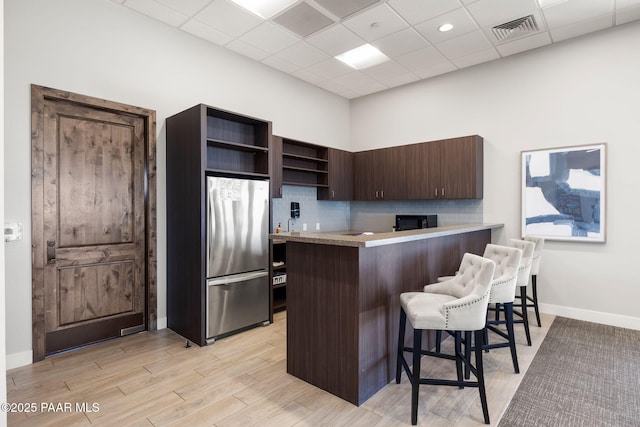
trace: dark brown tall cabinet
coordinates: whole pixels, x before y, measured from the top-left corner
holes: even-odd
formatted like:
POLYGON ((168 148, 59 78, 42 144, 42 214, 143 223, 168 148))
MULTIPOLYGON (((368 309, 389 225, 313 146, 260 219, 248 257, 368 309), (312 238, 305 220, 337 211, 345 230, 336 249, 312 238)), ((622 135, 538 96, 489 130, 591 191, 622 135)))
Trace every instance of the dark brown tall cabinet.
POLYGON ((168 327, 193 342, 201 346, 206 344, 206 179, 207 174, 269 178, 269 149, 272 123, 220 110, 200 104, 166 119, 167 172, 167 305, 168 327))
POLYGON ((353 199, 353 178, 354 154, 350 152, 332 148, 328 148, 328 187, 318 189, 318 200, 348 201, 353 199))

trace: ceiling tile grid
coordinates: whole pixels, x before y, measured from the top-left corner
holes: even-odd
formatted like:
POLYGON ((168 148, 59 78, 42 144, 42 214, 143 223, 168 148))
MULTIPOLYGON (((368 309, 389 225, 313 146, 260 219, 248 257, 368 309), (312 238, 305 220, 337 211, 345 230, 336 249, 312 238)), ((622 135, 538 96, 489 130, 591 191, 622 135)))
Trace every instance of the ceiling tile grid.
POLYGON ((545 46, 640 19, 640 0, 289 0, 280 2, 282 10, 272 4, 266 19, 237 5, 233 0, 110 0, 116 3, 214 44, 230 50, 341 96, 351 99, 545 46), (333 57, 367 43, 371 43, 390 59, 386 62, 366 69, 356 70, 333 57), (446 32, 439 31, 441 24, 453 24, 453 30, 446 32), (499 25, 501 31, 492 30, 499 25))

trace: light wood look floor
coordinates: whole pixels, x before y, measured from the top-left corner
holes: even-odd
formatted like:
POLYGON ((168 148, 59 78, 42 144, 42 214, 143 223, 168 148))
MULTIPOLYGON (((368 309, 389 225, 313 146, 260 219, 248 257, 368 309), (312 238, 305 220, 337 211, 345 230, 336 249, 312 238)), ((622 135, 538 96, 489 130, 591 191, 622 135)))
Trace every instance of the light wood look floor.
MULTIPOLYGON (((405 376, 401 385, 392 382, 360 407, 354 406, 286 373, 286 312, 277 313, 273 325, 261 327, 220 340, 210 346, 185 348, 185 340, 168 329, 129 336, 48 358, 44 361, 7 371, 8 401, 15 403, 36 403, 36 413, 8 413, 9 426, 131 425, 136 426, 287 426, 410 426, 410 385, 405 376), (98 404, 97 412, 76 411, 76 404, 98 404), (42 403, 62 405, 42 409, 42 403), (63 412, 65 402, 71 405, 71 411, 63 412)), ((543 315, 543 328, 531 327, 533 347, 526 346, 522 325, 517 327, 520 374, 514 375, 508 348, 493 350, 484 357, 491 425, 497 424, 553 320, 553 316, 543 315)), ((425 426, 462 426, 483 425, 477 388, 468 388, 421 386, 418 424, 425 426)), ((455 365, 450 361, 425 358, 422 372, 434 376, 455 378, 455 365)), ((450 338, 442 347, 447 350, 452 343, 450 338)))

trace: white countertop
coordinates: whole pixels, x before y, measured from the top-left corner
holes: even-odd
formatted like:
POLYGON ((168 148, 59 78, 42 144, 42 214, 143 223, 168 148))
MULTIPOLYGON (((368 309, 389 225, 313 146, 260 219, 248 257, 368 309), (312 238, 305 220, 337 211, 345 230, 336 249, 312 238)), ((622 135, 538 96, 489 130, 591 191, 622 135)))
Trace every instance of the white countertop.
POLYGON ((362 247, 372 247, 413 241, 490 229, 502 228, 504 224, 460 224, 440 227, 392 232, 385 232, 370 234, 364 234, 352 235, 357 231, 313 232, 287 232, 274 234, 270 234, 269 238, 276 240, 341 246, 362 247))

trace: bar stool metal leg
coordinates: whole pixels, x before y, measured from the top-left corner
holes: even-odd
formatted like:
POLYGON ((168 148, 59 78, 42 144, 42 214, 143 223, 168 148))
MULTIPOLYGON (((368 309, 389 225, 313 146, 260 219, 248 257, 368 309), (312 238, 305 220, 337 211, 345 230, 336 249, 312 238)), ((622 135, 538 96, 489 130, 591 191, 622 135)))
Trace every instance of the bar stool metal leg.
POLYGON ((538 305, 537 290, 537 274, 536 276, 535 274, 531 276, 532 292, 532 300, 535 312, 538 327, 541 327, 541 323, 539 309, 538 305))

